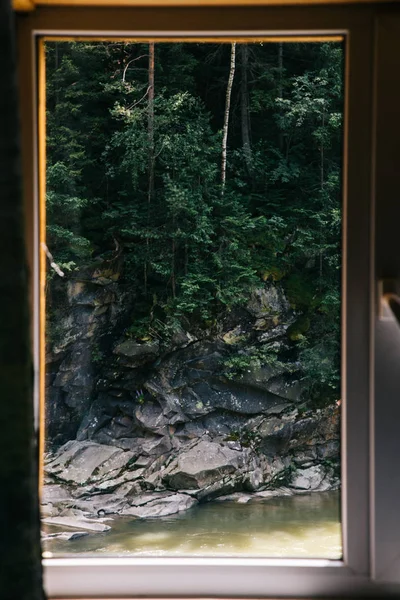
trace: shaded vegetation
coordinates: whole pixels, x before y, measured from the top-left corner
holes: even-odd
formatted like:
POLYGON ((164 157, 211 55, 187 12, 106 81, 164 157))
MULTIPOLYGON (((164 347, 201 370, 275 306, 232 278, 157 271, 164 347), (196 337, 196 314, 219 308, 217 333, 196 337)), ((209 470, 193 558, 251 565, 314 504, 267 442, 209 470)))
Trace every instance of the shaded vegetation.
MULTIPOLYGON (((224 367, 227 377, 235 377, 245 370, 295 357, 311 400, 339 398, 340 249, 341 233, 342 45, 334 43, 237 44, 233 77, 231 44, 150 44, 61 42, 47 43, 48 99, 48 247, 67 278, 91 262, 123 260, 122 281, 130 285, 136 296, 135 309, 125 335, 136 340, 167 339, 180 327, 217 331, 220 316, 246 304, 253 289, 279 282, 298 318, 287 330, 289 349, 286 356, 279 356, 273 346, 251 347, 251 341, 237 343, 224 367), (225 123, 228 123, 226 173, 220 172, 225 123), (225 104, 230 71, 233 78, 229 105, 225 104)), ((101 361, 100 351, 93 360, 101 361)))

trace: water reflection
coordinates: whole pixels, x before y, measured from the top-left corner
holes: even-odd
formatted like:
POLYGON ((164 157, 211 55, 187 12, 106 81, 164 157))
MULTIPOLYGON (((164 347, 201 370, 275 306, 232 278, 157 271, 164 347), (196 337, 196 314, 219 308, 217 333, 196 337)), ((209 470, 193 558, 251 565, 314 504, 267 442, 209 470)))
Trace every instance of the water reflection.
POLYGON ((121 517, 109 522, 113 529, 105 534, 89 535, 72 541, 52 540, 45 543, 45 550, 58 556, 68 554, 87 554, 151 556, 208 555, 239 555, 281 557, 309 557, 339 559, 342 554, 339 501, 338 491, 325 493, 251 501, 245 504, 229 502, 203 504, 183 513, 169 517, 149 520, 137 520, 121 517))

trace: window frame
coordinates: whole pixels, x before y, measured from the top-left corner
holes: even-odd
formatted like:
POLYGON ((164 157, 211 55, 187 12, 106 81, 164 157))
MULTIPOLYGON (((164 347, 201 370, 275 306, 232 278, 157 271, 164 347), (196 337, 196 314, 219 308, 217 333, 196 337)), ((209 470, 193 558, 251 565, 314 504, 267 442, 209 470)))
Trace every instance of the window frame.
MULTIPOLYGON (((17 17, 24 195, 28 257, 32 276, 31 295, 36 383, 35 387, 36 427, 40 421, 44 370, 40 368, 44 352, 44 337, 41 328, 44 321, 43 278, 45 257, 39 243, 45 227, 44 199, 44 175, 45 153, 43 92, 38 102, 38 91, 44 86, 43 61, 38 43, 40 36, 108 36, 131 38, 214 36, 222 37, 308 35, 344 35, 346 39, 343 181, 342 361, 342 523, 344 556, 342 561, 295 559, 239 558, 111 558, 43 559, 46 589, 50 597, 125 597, 129 596, 178 597, 249 597, 294 596, 298 597, 374 593, 385 594, 393 583, 400 583, 398 573, 380 579, 374 566, 385 542, 375 532, 375 510, 380 498, 374 485, 376 448, 373 387, 375 297, 374 236, 374 192, 380 173, 374 168, 376 147, 374 133, 376 125, 374 85, 378 65, 385 62, 387 49, 377 53, 375 31, 385 10, 372 5, 359 6, 212 7, 171 7, 91 8, 38 7, 34 12, 17 17)), ((381 93, 379 110, 384 112, 385 100, 381 93)))

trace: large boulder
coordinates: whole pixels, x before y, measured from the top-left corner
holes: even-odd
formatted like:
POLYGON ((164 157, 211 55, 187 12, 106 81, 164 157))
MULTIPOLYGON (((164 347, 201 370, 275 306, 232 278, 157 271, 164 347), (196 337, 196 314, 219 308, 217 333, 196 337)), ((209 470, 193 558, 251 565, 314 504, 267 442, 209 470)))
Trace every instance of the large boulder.
POLYGON ((127 364, 133 366, 139 366, 155 359, 159 352, 159 342, 139 343, 132 340, 126 340, 115 347, 113 352, 117 355, 128 359, 127 364))
POLYGON ((71 441, 64 445, 52 460, 45 465, 45 469, 46 473, 56 476, 58 480, 78 485, 82 485, 91 481, 99 481, 104 478, 119 474, 120 471, 127 466, 134 456, 132 452, 126 451, 116 447, 103 445, 90 442, 85 442, 71 441))
POLYGON ((163 477, 163 482, 169 487, 178 490, 200 489, 219 481, 226 475, 233 474, 244 465, 244 457, 242 452, 230 448, 226 445, 205 441, 201 441, 187 451, 183 451, 165 470, 163 477))
POLYGON ((98 263, 74 272, 74 277, 64 279, 56 278, 52 280, 49 290, 49 302, 52 308, 52 318, 47 329, 48 344, 46 350, 46 440, 48 449, 53 449, 74 438, 91 405, 96 388, 100 364, 107 353, 110 345, 110 330, 118 331, 124 312, 130 309, 134 296, 124 293, 124 286, 115 282, 119 279, 121 265, 120 259, 114 262, 98 263))
POLYGON ((166 493, 146 494, 136 497, 130 501, 130 506, 124 509, 121 514, 126 515, 130 515, 139 518, 150 518, 168 516, 183 511, 185 511, 197 504, 197 500, 189 495, 181 493, 176 493, 164 492, 166 493))
POLYGON ((274 318, 281 318, 289 312, 290 306, 281 288, 270 284, 270 285, 254 290, 247 305, 247 309, 252 315, 258 319, 262 319, 267 317, 274 318))
POLYGON ((326 475, 325 471, 321 465, 313 466, 307 468, 298 470, 291 482, 291 487, 298 490, 305 491, 312 491, 318 489, 323 481, 326 475))
POLYGON ((168 432, 168 421, 163 413, 159 403, 151 400, 148 400, 136 407, 134 415, 138 424, 144 429, 157 434, 162 435, 168 432))
MULTIPOLYGON (((242 375, 240 381, 242 385, 268 392, 280 398, 280 401, 298 402, 301 397, 303 387, 297 375, 288 373, 286 368, 281 364, 279 367, 267 365, 261 367, 252 369, 242 375)), ((289 368, 293 369, 292 363, 289 368)))
POLYGON ((104 523, 103 523, 98 520, 93 520, 80 517, 72 516, 60 516, 58 517, 49 517, 41 520, 42 522, 49 525, 53 525, 72 528, 73 529, 102 533, 110 530, 112 528, 104 523))
POLYGON ((259 447, 260 451, 267 456, 275 456, 285 454, 288 448, 292 433, 293 427, 289 420, 276 417, 271 417, 262 422, 257 431, 257 433, 261 441, 259 447))

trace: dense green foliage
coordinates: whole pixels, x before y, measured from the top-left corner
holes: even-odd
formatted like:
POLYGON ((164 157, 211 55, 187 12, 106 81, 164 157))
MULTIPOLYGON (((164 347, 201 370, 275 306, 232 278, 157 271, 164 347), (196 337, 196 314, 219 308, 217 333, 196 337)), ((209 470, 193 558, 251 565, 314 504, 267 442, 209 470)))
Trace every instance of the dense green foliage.
MULTIPOLYGON (((48 87, 48 247, 67 276, 91 261, 123 257, 123 278, 136 294, 135 314, 126 333, 139 339, 173 330, 179 323, 213 331, 221 314, 246 303, 253 288, 279 281, 299 319, 288 330, 289 343, 308 382, 310 398, 338 398, 340 286, 342 90, 342 51, 340 43, 237 44, 229 123, 226 184, 221 185, 221 149, 227 84, 231 57, 231 44, 155 44, 153 100, 151 91, 148 43, 47 43, 48 87)), ((232 356, 232 365, 239 368, 281 359, 272 348, 256 348, 244 355, 232 356)))

